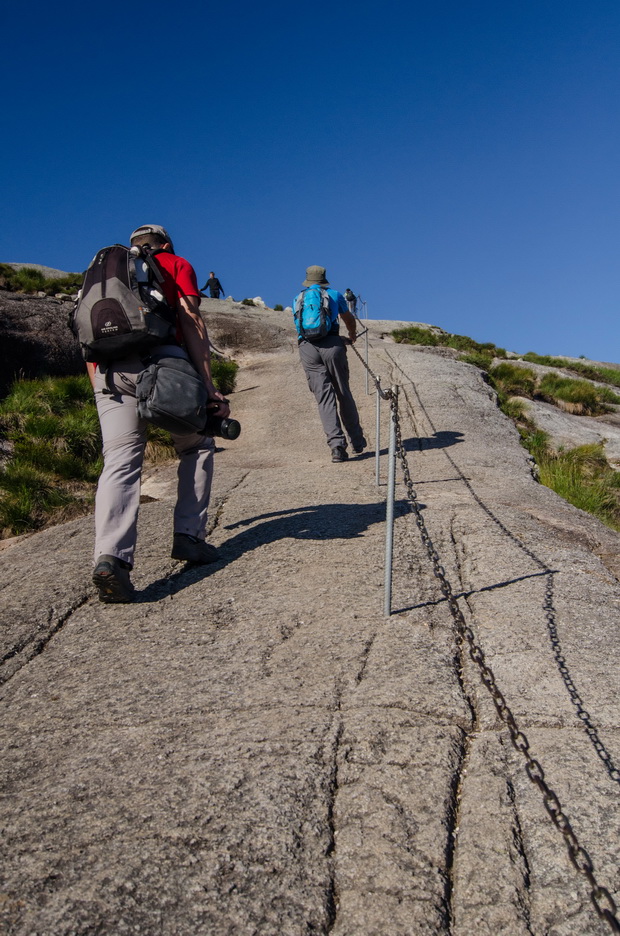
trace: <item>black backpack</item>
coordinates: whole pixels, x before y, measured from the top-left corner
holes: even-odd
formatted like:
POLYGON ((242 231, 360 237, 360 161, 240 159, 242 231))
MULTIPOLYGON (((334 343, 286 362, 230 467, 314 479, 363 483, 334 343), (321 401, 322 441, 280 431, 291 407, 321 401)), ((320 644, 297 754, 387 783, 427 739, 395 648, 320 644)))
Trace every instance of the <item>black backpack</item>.
POLYGON ((76 301, 69 325, 80 344, 85 361, 105 363, 137 354, 143 356, 159 345, 168 343, 175 344, 176 312, 167 302, 161 289, 163 275, 153 257, 154 252, 148 247, 127 247, 116 244, 102 249, 96 254, 84 275, 84 282, 76 301))

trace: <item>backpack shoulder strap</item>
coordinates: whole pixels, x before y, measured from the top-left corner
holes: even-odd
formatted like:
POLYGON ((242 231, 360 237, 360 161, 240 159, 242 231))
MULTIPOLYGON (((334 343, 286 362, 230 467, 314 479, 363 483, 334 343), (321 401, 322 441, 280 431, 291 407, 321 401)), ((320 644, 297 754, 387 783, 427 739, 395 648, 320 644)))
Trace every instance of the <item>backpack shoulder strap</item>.
POLYGON ((295 302, 295 306, 294 315, 297 320, 297 326, 300 338, 302 340, 305 336, 305 330, 303 324, 303 314, 305 295, 308 287, 304 287, 299 293, 295 302))
POLYGON ((151 271, 156 281, 159 285, 163 284, 164 278, 161 269, 154 259, 155 254, 163 251, 157 251, 153 250, 147 246, 141 247, 141 255, 151 271))

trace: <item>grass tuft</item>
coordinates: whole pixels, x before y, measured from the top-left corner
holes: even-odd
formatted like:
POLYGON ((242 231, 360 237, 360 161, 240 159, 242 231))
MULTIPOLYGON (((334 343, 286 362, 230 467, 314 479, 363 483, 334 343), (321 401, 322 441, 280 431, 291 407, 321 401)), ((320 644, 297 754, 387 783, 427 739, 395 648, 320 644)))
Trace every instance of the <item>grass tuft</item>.
POLYGON ((506 362, 501 362, 489 371, 490 376, 492 377, 497 389, 501 390, 506 396, 520 396, 532 398, 536 387, 536 378, 534 373, 531 369, 506 362))
MULTIPOLYGON (((40 529, 52 523, 68 519, 91 509, 97 480, 102 468, 100 427, 91 387, 87 375, 17 381, 0 405, 0 435, 9 441, 12 454, 0 466, 0 538, 40 529)), ((149 425, 147 429, 146 461, 151 464, 169 460, 176 455, 168 432, 149 425)), ((212 370, 215 386, 225 394, 234 391, 238 364, 213 358, 212 370)))
POLYGON ((24 267, 17 270, 7 264, 0 264, 0 285, 9 291, 21 293, 34 293, 42 291, 48 295, 54 295, 58 293, 75 294, 83 283, 83 274, 69 274, 65 276, 56 278, 47 278, 41 271, 31 267, 24 267))
MULTIPOLYGON (((469 337, 445 332, 437 333, 421 326, 414 325, 401 329, 397 329, 392 332, 392 336, 396 342, 429 346, 435 346, 450 347, 469 354, 482 353, 486 356, 488 355, 491 361, 493 357, 506 358, 506 349, 496 347, 492 342, 480 343, 469 337)), ((467 363, 474 363, 472 360, 467 363)))
POLYGON ((525 361, 570 371, 584 378, 613 386, 620 387, 620 369, 608 368, 592 364, 584 364, 580 362, 557 357, 539 355, 533 352, 529 352, 522 356, 525 361))
POLYGON ((587 380, 568 378, 552 372, 547 372, 542 378, 537 389, 537 395, 541 398, 560 405, 569 412, 581 415, 599 415, 610 411, 610 404, 620 404, 620 397, 608 388, 596 386, 587 380))
POLYGON ((235 361, 213 357, 211 362, 212 378, 217 388, 221 393, 226 394, 231 393, 235 389, 237 373, 240 366, 235 361))

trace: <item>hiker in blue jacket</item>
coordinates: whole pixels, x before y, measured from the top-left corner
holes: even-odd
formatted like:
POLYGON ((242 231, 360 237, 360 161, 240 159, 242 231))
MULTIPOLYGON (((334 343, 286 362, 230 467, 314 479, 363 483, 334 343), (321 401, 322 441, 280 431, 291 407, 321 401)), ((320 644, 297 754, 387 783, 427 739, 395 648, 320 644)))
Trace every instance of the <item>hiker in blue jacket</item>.
POLYGON ((348 459, 347 444, 343 424, 355 453, 360 454, 367 445, 360 423, 357 407, 349 386, 349 372, 345 340, 339 335, 339 318, 343 320, 348 332, 348 342, 353 343, 356 337, 356 320, 348 309, 344 295, 329 287, 325 268, 311 265, 307 269, 302 292, 295 297, 293 307, 298 336, 299 355, 310 388, 316 399, 321 420, 332 455, 332 462, 342 462, 348 459))

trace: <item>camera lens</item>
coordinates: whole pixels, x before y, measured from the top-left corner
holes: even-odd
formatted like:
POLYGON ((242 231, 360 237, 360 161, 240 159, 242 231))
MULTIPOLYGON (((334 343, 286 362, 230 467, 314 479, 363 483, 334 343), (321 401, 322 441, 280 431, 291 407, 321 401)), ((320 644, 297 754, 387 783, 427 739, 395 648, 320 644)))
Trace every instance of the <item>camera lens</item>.
POLYGON ((207 420, 205 428, 206 434, 232 440, 236 439, 239 435, 241 430, 240 424, 237 420, 210 415, 207 420))

